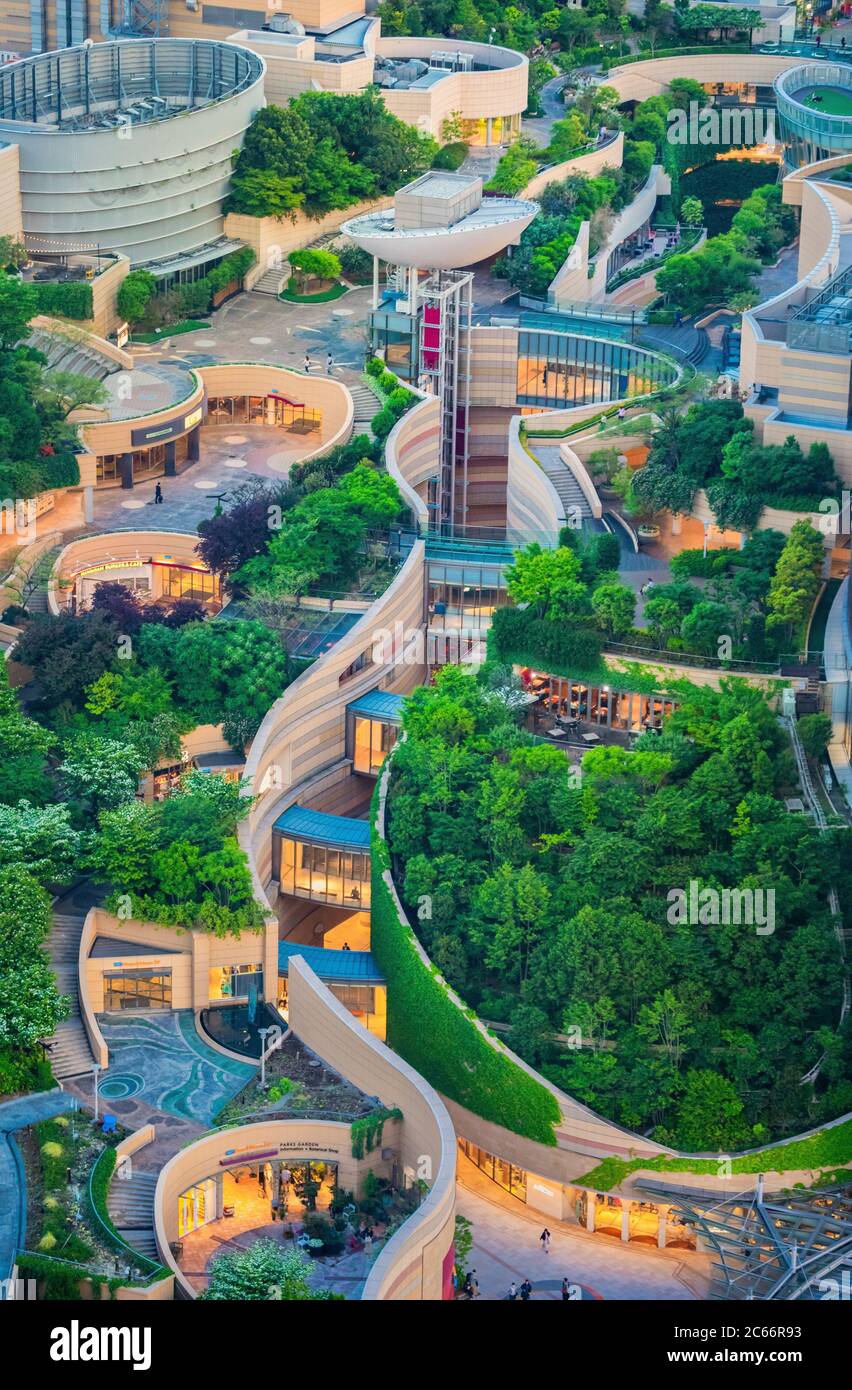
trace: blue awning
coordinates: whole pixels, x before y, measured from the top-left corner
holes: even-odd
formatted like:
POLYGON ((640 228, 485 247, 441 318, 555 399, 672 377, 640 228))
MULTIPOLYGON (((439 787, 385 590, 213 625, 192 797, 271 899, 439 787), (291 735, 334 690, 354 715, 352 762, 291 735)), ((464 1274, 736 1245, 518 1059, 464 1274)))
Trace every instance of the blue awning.
POLYGON ((273 829, 291 838, 337 848, 366 852, 370 849, 370 821, 327 814, 295 804, 286 810, 274 823, 273 829))
POLYGON ((278 968, 280 973, 287 974, 290 956, 301 956, 320 979, 327 983, 343 983, 373 985, 386 983, 371 953, 367 951, 348 951, 307 946, 292 941, 280 941, 278 947, 278 968))
POLYGON ((347 710, 355 715, 397 725, 401 724, 402 716, 403 696, 376 689, 362 696, 347 706, 347 710))

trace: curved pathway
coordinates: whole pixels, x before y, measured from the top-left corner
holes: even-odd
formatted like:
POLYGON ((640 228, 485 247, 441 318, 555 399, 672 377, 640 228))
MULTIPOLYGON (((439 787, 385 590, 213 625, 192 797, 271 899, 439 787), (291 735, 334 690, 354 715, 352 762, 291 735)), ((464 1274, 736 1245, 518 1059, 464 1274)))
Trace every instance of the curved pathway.
POLYGON ((65 1091, 57 1090, 30 1094, 0 1105, 0 1282, 10 1277, 16 1253, 23 1239, 26 1189, 23 1168, 12 1136, 18 1130, 51 1118, 75 1107, 76 1102, 65 1091))
POLYGON ((561 1279, 566 1279, 607 1300, 691 1301, 707 1298, 709 1259, 691 1252, 686 1261, 677 1254, 599 1234, 591 1234, 574 1225, 532 1211, 479 1172, 469 1160, 459 1154, 457 1212, 473 1223, 473 1245, 467 1267, 476 1270, 482 1299, 505 1300, 511 1282, 521 1283, 527 1277, 533 1285, 533 1301, 561 1299, 561 1279), (552 1235, 550 1254, 543 1253, 538 1237, 546 1224, 552 1235))

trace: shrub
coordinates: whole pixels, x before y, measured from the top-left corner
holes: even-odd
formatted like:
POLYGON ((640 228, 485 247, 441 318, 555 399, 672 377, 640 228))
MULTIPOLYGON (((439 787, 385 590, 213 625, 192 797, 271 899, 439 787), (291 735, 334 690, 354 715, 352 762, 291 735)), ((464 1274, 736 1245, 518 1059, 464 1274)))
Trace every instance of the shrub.
POLYGON ((455 171, 459 169, 467 157, 468 149, 466 143, 458 141, 444 145, 437 153, 432 162, 432 169, 455 171))
POLYGON ((392 429, 396 422, 397 417, 391 409, 386 406, 373 417, 371 421, 371 427, 375 436, 380 440, 384 440, 392 429))
POLYGON ((390 394, 400 385, 398 379, 394 373, 387 370, 384 370, 377 380, 378 387, 386 394, 390 394))
POLYGON ((820 758, 825 752, 832 735, 833 726, 831 718, 824 714, 817 713, 804 716, 798 720, 797 729, 801 743, 807 754, 815 759, 820 758))
POLYGON ((378 357, 373 357, 366 362, 365 370, 367 375, 377 380, 382 377, 386 370, 384 361, 378 357))

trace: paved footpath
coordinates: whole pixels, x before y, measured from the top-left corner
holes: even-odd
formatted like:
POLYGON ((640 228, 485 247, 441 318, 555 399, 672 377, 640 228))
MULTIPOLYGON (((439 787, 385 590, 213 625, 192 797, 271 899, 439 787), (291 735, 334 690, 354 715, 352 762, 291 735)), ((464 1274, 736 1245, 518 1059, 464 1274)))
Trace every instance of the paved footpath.
POLYGON ((527 1277, 533 1285, 533 1301, 561 1299, 561 1278, 583 1285, 590 1294, 613 1300, 687 1301, 707 1297, 706 1258, 662 1252, 650 1247, 623 1244, 614 1238, 587 1233, 532 1211, 481 1176, 460 1154, 457 1211, 473 1223, 473 1248, 467 1266, 476 1270, 482 1299, 503 1300, 513 1279, 518 1285, 527 1277), (552 1232, 551 1252, 546 1255, 539 1244, 540 1232, 546 1223, 552 1232), (485 1196, 485 1184, 495 1189, 492 1196, 485 1196))
POLYGON ((23 1175, 11 1136, 16 1131, 72 1109, 76 1103, 65 1091, 57 1090, 31 1094, 0 1105, 0 1281, 10 1277, 15 1255, 21 1240, 21 1213, 24 1208, 25 1189, 23 1175))

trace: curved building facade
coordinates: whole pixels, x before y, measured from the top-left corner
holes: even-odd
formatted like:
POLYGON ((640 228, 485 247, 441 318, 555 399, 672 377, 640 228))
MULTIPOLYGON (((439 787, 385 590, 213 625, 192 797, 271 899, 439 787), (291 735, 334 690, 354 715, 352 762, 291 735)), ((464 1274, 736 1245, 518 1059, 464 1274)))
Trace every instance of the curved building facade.
POLYGON ((263 106, 264 61, 256 54, 230 44, 206 40, 136 39, 61 50, 4 66, 0 72, 0 139, 19 147, 23 232, 29 250, 61 252, 94 246, 124 254, 136 265, 188 257, 223 236, 222 204, 231 172, 231 159, 255 113, 263 106))
POLYGON ((777 78, 774 85, 781 138, 785 147, 786 164, 793 168, 847 153, 852 157, 852 68, 847 64, 820 61, 803 64, 789 69, 777 78))

